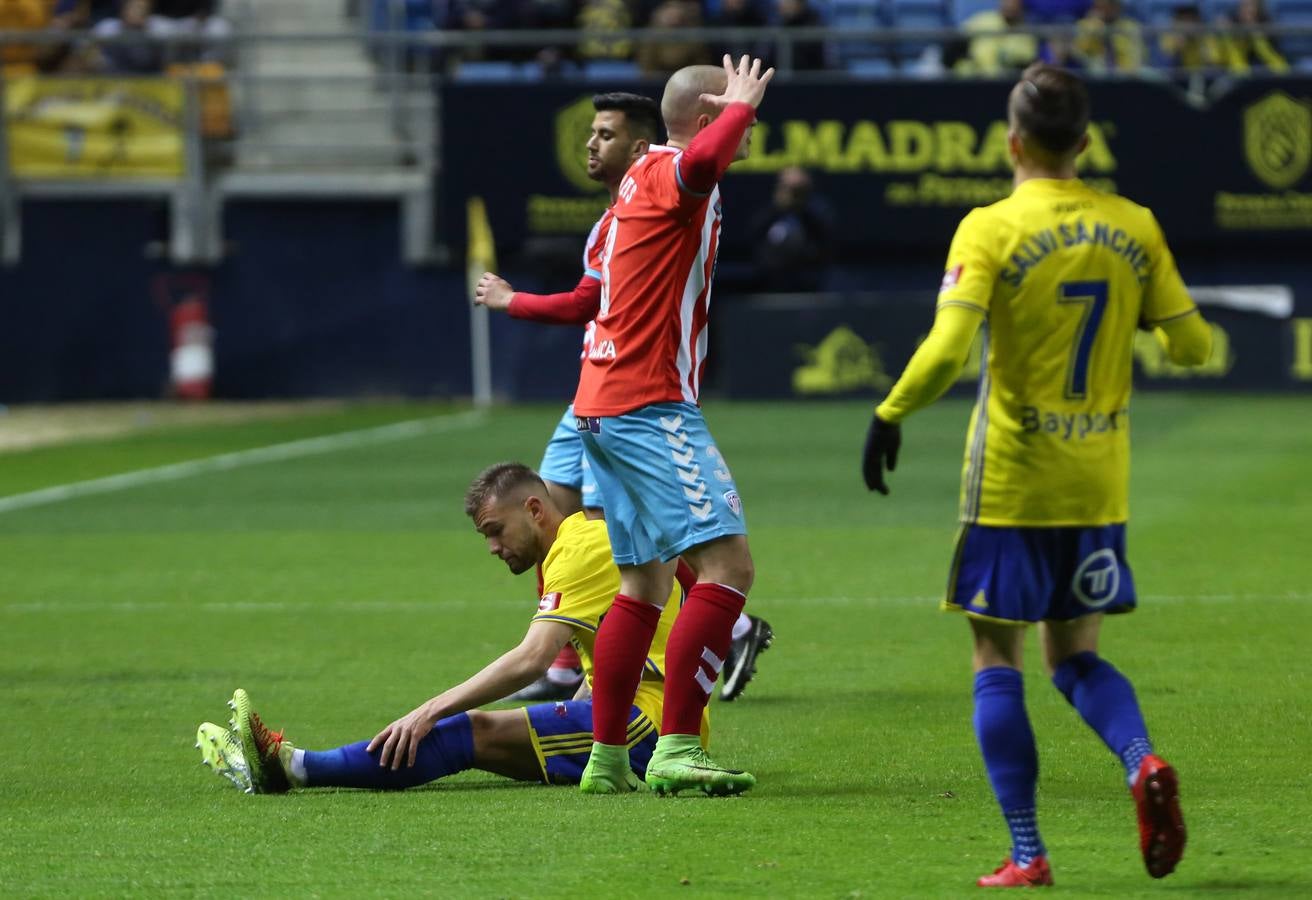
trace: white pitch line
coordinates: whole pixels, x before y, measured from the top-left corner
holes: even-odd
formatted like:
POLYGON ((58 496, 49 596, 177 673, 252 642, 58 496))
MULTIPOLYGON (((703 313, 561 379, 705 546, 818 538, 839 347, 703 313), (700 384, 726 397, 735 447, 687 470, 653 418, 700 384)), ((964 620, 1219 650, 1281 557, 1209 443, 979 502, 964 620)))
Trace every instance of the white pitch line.
POLYGON ((481 410, 412 420, 282 443, 56 486, 0 498, 0 514, 57 503, 80 497, 109 493, 209 473, 226 471, 251 465, 315 456, 357 447, 393 442, 426 435, 454 431, 480 424, 486 417, 481 410))
MULTIPOLYGON (((297 612, 308 611, 377 612, 437 612, 456 607, 488 608, 531 607, 519 599, 493 596, 485 598, 449 598, 438 600, 333 600, 311 601, 208 601, 194 604, 165 601, 116 601, 101 603, 90 601, 41 601, 0 604, 0 613, 58 613, 81 612, 153 613, 175 610, 185 612, 297 612)), ((940 596, 915 597, 859 597, 753 598, 752 603, 765 605, 773 609, 826 605, 895 606, 919 605, 932 606, 940 601, 940 596)), ((1264 602, 1312 602, 1312 593, 1288 592, 1265 594, 1154 595, 1139 598, 1145 604, 1264 602)))

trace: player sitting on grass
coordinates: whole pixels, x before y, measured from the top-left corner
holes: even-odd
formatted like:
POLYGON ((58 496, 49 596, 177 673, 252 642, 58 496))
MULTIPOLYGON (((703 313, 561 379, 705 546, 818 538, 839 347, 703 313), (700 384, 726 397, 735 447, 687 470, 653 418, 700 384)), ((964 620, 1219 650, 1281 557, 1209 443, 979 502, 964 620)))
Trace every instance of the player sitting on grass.
MULTIPOLYGON (((211 723, 201 725, 197 736, 204 763, 250 793, 280 793, 294 787, 407 788, 472 768, 521 780, 577 784, 592 747, 592 709, 590 700, 562 701, 509 710, 483 711, 476 709, 532 682, 568 641, 578 650, 590 686, 595 633, 619 586, 604 522, 560 513, 536 472, 516 462, 490 466, 472 482, 464 506, 493 553, 518 575, 542 563, 544 594, 522 642, 473 676, 428 701, 384 728, 372 739, 325 751, 301 750, 264 725, 245 691, 238 688, 232 699, 234 733, 211 723)), ((630 712, 626 733, 630 762, 636 772, 644 773, 655 744, 663 705, 665 646, 676 614, 684 599, 684 587, 676 583, 667 603, 630 712)), ((702 716, 701 740, 708 739, 708 718, 702 716)))

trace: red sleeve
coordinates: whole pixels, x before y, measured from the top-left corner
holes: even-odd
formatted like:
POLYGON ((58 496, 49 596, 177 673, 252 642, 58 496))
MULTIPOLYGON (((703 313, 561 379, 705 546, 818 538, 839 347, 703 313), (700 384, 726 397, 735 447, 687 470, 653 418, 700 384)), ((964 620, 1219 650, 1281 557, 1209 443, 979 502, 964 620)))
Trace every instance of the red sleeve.
POLYGON ((515 292, 512 296, 508 312, 514 318, 556 324, 582 325, 595 318, 599 312, 601 292, 600 280, 586 274, 572 292, 544 295, 515 292))
POLYGON ((686 191, 696 194, 708 194, 718 182, 734 159, 737 148, 747 130, 755 120, 755 110, 748 102, 732 103, 710 124, 696 135, 680 156, 676 171, 680 185, 686 191))

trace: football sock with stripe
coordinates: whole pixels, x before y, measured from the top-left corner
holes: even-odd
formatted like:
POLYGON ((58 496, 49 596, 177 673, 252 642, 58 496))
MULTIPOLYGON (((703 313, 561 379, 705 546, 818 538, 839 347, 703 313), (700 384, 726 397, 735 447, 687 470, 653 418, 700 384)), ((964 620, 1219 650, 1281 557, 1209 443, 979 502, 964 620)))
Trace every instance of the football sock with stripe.
POLYGON ((733 625, 745 605, 746 597, 735 589, 715 583, 698 583, 691 590, 674 623, 665 651, 665 697, 661 734, 699 735, 703 712, 730 647, 733 625))
POLYGON ((1104 742, 1122 761, 1131 785, 1137 775, 1140 762, 1153 750, 1133 687, 1128 679, 1108 662, 1092 652, 1083 652, 1067 658, 1054 670, 1053 683, 1104 742))
POLYGON ((619 594, 605 615, 597 632, 593 655, 594 664, 592 704, 594 740, 609 745, 625 745, 630 710, 662 611, 659 607, 619 594))
POLYGON ((1017 865, 1027 866, 1037 857, 1047 854, 1036 821, 1036 793, 1038 762, 1035 741, 1024 703, 1023 678, 1019 671, 1006 667, 991 667, 976 673, 974 681, 974 727, 991 785, 1007 822, 1012 838, 1012 859, 1017 865))
POLYGON ((474 742, 469 714, 462 713, 439 721, 427 737, 420 742, 413 767, 402 766, 395 771, 379 766, 380 750, 370 754, 365 751, 370 741, 362 741, 328 751, 305 751, 303 760, 306 787, 346 787, 384 789, 398 789, 416 786, 471 768, 474 760, 474 742))

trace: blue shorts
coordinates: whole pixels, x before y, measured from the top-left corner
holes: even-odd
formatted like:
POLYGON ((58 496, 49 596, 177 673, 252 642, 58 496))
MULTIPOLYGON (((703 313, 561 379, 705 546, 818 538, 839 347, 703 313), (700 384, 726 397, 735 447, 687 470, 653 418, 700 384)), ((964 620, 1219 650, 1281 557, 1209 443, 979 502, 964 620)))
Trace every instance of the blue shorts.
MULTIPOLYGON (((592 701, 558 701, 524 708, 530 731, 530 735, 542 772, 544 782, 554 784, 578 784, 587 763, 593 741, 592 701)), ((656 744, 659 730, 637 706, 630 709, 628 740, 630 764, 639 777, 645 777, 646 768, 656 744)))
POLYGON ((1136 597, 1132 574, 1125 555, 1125 524, 1093 527, 1001 527, 963 525, 959 533, 944 609, 964 612, 974 617, 1011 623, 1030 623, 1046 620, 1071 620, 1094 613, 1123 613, 1135 609, 1136 597))
POLYGON ((603 508, 603 502, 590 466, 584 455, 582 441, 576 426, 572 403, 566 410, 548 443, 538 473, 544 480, 565 486, 581 492, 583 506, 587 508, 603 508))
POLYGON ((615 562, 621 565, 639 565, 658 558, 668 562, 690 548, 722 536, 746 534, 742 502, 723 457, 715 447, 700 410, 690 403, 655 403, 616 417, 580 418, 577 424, 601 494, 606 498, 606 522, 615 562))

